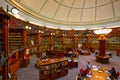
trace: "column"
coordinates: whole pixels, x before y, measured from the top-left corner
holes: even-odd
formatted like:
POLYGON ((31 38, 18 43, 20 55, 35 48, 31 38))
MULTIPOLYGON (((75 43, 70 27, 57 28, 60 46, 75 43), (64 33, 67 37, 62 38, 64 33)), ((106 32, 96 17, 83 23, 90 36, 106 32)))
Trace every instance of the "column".
POLYGON ((87 37, 87 48, 90 49, 90 45, 91 39, 89 35, 87 37))
POLYGON ((99 56, 105 56, 105 50, 106 40, 99 40, 99 52, 100 52, 99 56))
POLYGON ((38 53, 37 56, 40 57, 41 56, 40 51, 40 33, 38 33, 37 36, 37 45, 38 43, 37 52, 38 53))
POLYGON ((53 38, 52 40, 53 36, 54 35, 50 35, 50 43, 49 48, 51 51, 53 44, 53 38))
POLYGON ((106 56, 105 53, 105 49, 106 51, 105 47, 106 43, 106 39, 105 35, 101 34, 98 39, 99 41, 99 55, 96 56, 96 61, 102 63, 107 64, 105 63, 109 63, 109 56, 106 56))
POLYGON ((64 36, 62 36, 62 48, 64 51, 64 36))
POLYGON ((23 50, 21 55, 22 57, 22 62, 23 66, 22 64, 23 67, 27 67, 28 64, 27 61, 25 57, 26 57, 26 51, 27 47, 26 49, 27 39, 26 41, 27 37, 26 35, 27 35, 26 29, 23 29, 22 35, 23 33, 22 37, 23 35, 23 46, 24 50, 23 50))
POLYGON ((98 36, 100 37, 98 38, 99 42, 99 56, 105 56, 105 51, 106 39, 105 35, 102 34, 98 36))
POLYGON ((23 29, 23 48, 26 48, 27 40, 27 34, 26 29, 23 29))
MULTIPOLYGON (((2 34, 2 38, 3 40, 2 41, 4 42, 2 46, 4 51, 4 55, 3 56, 7 58, 9 53, 9 36, 8 38, 9 32, 8 23, 10 18, 6 12, 1 8, 0 9, 0 18, 2 22, 1 21, 2 25, 3 26, 1 26, 3 30, 1 31, 3 31, 2 34)), ((10 79, 8 75, 9 71, 9 68, 8 59, 7 59, 2 66, 2 80, 9 80, 10 79)))
POLYGON ((74 36, 74 48, 78 48, 78 43, 77 36, 74 36))

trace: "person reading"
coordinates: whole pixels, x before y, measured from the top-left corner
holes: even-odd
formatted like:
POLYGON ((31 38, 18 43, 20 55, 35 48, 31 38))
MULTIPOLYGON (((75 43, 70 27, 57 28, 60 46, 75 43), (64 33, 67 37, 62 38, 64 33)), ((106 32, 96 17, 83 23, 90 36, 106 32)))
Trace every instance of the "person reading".
POLYGON ((116 71, 114 67, 112 67, 111 70, 107 70, 111 73, 111 76, 109 77, 116 79, 118 78, 116 71))
POLYGON ((87 66, 88 69, 91 69, 92 67, 92 66, 89 61, 86 66, 87 66))
POLYGON ((81 77, 80 73, 77 74, 79 75, 77 75, 75 80, 82 80, 81 77))

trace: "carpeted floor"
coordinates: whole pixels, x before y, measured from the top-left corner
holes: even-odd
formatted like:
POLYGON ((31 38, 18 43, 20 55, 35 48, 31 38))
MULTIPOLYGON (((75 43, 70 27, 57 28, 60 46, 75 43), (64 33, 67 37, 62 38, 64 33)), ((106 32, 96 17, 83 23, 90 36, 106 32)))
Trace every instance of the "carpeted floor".
MULTIPOLYGON (((79 73, 79 69, 81 68, 85 69, 86 67, 86 65, 88 61, 92 63, 91 64, 95 65, 99 65, 107 68, 116 67, 114 68, 118 71, 120 71, 120 56, 116 56, 116 53, 112 51, 112 58, 110 58, 110 63, 108 64, 101 64, 96 62, 95 59, 96 59, 94 54, 89 55, 91 56, 86 56, 80 55, 78 61, 78 68, 69 69, 68 74, 66 76, 56 79, 57 80, 75 80, 76 75, 79 73)), ((30 65, 26 68, 20 68, 17 72, 17 80, 39 80, 39 70, 34 67, 35 64, 38 59, 39 58, 35 58, 35 56, 34 56, 30 58, 30 65)))

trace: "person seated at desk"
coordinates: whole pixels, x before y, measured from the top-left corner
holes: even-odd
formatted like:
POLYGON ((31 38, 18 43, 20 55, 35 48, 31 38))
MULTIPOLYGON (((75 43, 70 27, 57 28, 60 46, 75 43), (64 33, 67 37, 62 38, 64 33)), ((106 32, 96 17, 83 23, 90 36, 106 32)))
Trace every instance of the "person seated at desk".
POLYGON ((112 55, 110 51, 106 51, 106 55, 110 56, 111 58, 112 56, 112 55))
POLYGON ((90 47, 90 52, 93 53, 95 52, 95 49, 92 47, 90 47))
MULTIPOLYGON (((114 67, 112 67, 111 70, 107 70, 111 73, 111 76, 109 77, 117 79, 118 76, 117 75, 116 71, 114 67)), ((113 80, 113 79, 112 78, 112 80, 113 80)))
POLYGON ((99 55, 99 50, 95 50, 95 56, 99 55))
POLYGON ((45 55, 45 57, 43 57, 42 62, 48 61, 48 59, 45 55))
POLYGON ((73 68, 75 64, 74 65, 74 61, 73 57, 71 57, 71 61, 69 63, 69 67, 73 68))
POLYGON ((83 55, 84 53, 84 49, 82 48, 79 49, 79 54, 83 55))
POLYGON ((72 51, 69 51, 68 53, 68 57, 71 57, 72 53, 72 51))
POLYGON ((92 66, 89 61, 86 66, 87 66, 88 69, 91 69, 92 67, 92 66))
POLYGON ((78 58, 74 58, 74 67, 78 67, 78 58))
POLYGON ((76 58, 79 58, 79 53, 77 52, 79 51, 75 52, 76 56, 76 58))
POLYGON ((71 56, 74 58, 76 57, 76 55, 74 51, 71 56))
POLYGON ((75 80, 83 80, 81 78, 81 74, 79 72, 78 75, 77 75, 75 80))
POLYGON ((84 77, 89 73, 91 68, 92 68, 92 66, 89 61, 86 66, 88 67, 84 70, 83 71, 81 75, 84 77))

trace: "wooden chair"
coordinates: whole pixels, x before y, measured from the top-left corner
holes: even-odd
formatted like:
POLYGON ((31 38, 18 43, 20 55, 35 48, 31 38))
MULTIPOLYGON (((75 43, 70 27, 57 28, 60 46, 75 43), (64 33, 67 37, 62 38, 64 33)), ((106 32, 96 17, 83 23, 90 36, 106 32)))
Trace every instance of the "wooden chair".
POLYGON ((70 62, 69 67, 72 68, 73 68, 75 64, 73 63, 75 62, 70 62))
POLYGON ((120 72, 117 72, 117 76, 120 76, 120 72))

